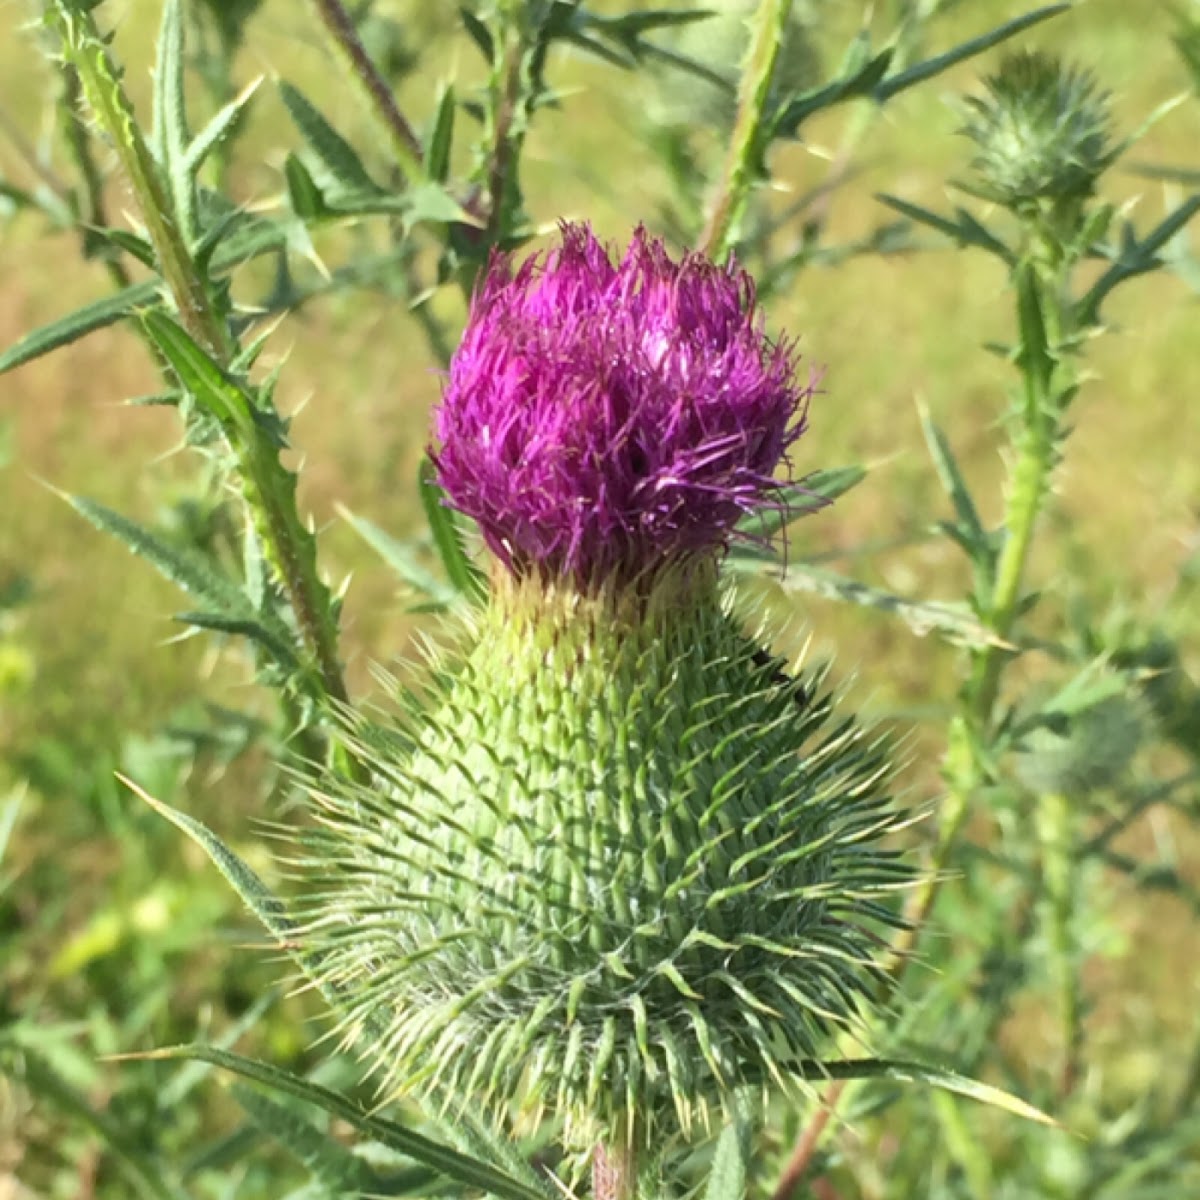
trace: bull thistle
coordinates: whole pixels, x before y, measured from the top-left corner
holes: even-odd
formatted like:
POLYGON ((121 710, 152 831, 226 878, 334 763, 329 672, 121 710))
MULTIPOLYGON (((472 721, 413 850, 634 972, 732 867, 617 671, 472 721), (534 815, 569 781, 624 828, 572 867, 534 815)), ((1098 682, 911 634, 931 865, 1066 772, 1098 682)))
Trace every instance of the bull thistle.
POLYGON ((480 285, 436 415, 435 467, 450 504, 474 519, 495 560, 490 592, 399 727, 360 732, 366 781, 324 780, 313 791, 321 821, 309 867, 321 882, 307 918, 307 936, 384 1086, 504 1114, 552 1112, 563 1121, 568 1145, 596 1151, 596 1179, 610 1195, 632 1195, 655 1147, 730 1105, 736 1092, 795 1087, 837 1029, 856 1025, 880 981, 878 929, 893 920, 887 895, 908 878, 905 866, 878 842, 898 821, 886 790, 887 744, 836 712, 818 677, 789 677, 735 617, 719 576, 722 555, 744 514, 784 500, 778 469, 804 428, 811 386, 797 384, 795 345, 766 338, 749 276, 690 254, 679 263, 641 229, 616 264, 586 226, 563 225, 559 247, 518 267, 497 255, 480 285))

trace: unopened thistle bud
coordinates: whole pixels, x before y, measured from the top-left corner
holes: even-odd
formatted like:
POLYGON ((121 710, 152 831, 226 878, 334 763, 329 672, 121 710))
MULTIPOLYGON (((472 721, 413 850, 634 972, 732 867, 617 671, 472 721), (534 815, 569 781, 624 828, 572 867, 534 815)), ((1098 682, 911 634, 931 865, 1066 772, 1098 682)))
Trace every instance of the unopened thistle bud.
POLYGON ((963 131, 979 148, 973 163, 983 194, 1008 207, 1018 209, 1040 202, 1082 201, 1089 197, 1100 174, 1109 166, 1120 149, 1112 144, 1110 101, 1090 72, 1063 64, 1054 56, 1038 52, 1021 52, 1005 57, 997 73, 984 80, 987 95, 967 98, 968 119, 963 131))
POLYGON ((719 586, 720 558, 742 514, 779 498, 778 468, 804 427, 809 386, 797 383, 794 345, 765 336, 748 275, 689 254, 679 263, 642 230, 616 263, 586 227, 564 225, 559 247, 516 268, 498 256, 481 283, 436 416, 435 465, 451 504, 473 517, 497 562, 491 595, 402 727, 362 735, 369 784, 326 783, 313 859, 322 881, 307 933, 387 1085, 511 1113, 514 1105, 556 1111, 576 1144, 625 1145, 668 1115, 684 1129, 743 1087, 778 1082, 828 1047, 830 1030, 853 1022, 878 983, 878 928, 906 871, 877 841, 896 821, 884 788, 887 748, 834 710, 818 679, 792 679, 737 622, 719 586))

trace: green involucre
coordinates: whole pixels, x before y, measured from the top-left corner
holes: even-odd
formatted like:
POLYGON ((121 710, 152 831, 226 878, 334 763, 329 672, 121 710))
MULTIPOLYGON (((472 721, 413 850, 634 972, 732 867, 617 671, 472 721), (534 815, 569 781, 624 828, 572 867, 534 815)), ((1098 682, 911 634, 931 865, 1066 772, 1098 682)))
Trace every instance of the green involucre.
POLYGON ((1112 140, 1110 100, 1090 72, 1066 65, 1050 54, 1020 51, 1006 56, 997 72, 984 80, 987 96, 967 98, 968 120, 962 132, 978 146, 973 165, 983 186, 977 190, 1012 209, 1043 201, 1082 201, 1092 194, 1095 182, 1121 150, 1112 140))
POLYGON ((419 709, 396 727, 359 728, 358 756, 373 775, 368 785, 325 780, 312 788, 323 830, 312 844, 308 871, 321 881, 307 914, 307 937, 331 983, 347 999, 345 1020, 386 1085, 506 1110, 512 1102, 557 1111, 582 1142, 633 1121, 642 1129, 673 1108, 684 1130, 743 1085, 783 1079, 791 1065, 821 1053, 831 1028, 850 1024, 879 982, 877 926, 893 920, 887 896, 908 879, 907 869, 877 842, 898 821, 885 790, 887 746, 835 711, 819 680, 789 680, 740 629, 706 574, 701 580, 659 579, 644 595, 586 595, 553 585, 510 584, 495 597, 419 709))

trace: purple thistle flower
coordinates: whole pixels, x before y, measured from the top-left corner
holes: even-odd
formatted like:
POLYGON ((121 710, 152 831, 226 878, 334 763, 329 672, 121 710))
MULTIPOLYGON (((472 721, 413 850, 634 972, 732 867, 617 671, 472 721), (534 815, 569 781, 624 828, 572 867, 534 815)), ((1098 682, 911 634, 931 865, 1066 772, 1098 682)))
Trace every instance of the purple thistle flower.
POLYGON ((435 420, 439 449, 431 453, 450 504, 476 520, 490 549, 514 572, 570 576, 583 587, 639 573, 726 544, 740 516, 779 499, 781 485, 774 473, 803 429, 811 386, 795 383, 795 344, 766 338, 751 278, 734 263, 722 268, 691 252, 675 263, 662 243, 639 227, 618 265, 586 225, 563 223, 560 246, 513 269, 509 256, 495 255, 476 294, 435 420))

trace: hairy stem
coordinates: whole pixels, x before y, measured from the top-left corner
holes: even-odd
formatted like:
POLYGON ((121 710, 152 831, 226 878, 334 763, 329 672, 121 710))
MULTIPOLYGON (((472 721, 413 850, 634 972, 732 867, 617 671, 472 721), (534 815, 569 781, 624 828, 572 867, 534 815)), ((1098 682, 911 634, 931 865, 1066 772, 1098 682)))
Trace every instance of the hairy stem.
POLYGON ((229 361, 233 347, 227 326, 218 313, 205 278, 197 271, 176 216, 161 172, 141 132, 131 104, 121 84, 120 75, 90 14, 66 0, 57 0, 46 9, 46 19, 58 35, 66 63, 75 70, 89 106, 112 141, 117 157, 134 194, 160 270, 184 327, 197 343, 220 361, 229 361))
MULTIPOLYGON (((236 353, 236 343, 212 293, 210 281, 191 253, 159 166, 143 137, 119 73, 89 12, 68 0, 55 0, 47 9, 47 21, 58 35, 67 65, 76 71, 87 103, 111 140, 134 193, 160 271, 174 301, 181 325, 196 343, 222 368, 228 368, 236 353)), ((247 421, 225 431, 246 483, 246 501, 254 512, 327 697, 343 703, 347 695, 337 654, 337 631, 330 606, 323 602, 313 547, 294 504, 294 494, 281 485, 285 474, 275 447, 253 421, 247 421)))
POLYGON ((753 40, 741 83, 737 116, 732 134, 729 156, 711 206, 708 220, 697 248, 708 257, 719 260, 731 250, 753 186, 760 172, 762 157, 765 151, 767 108, 775 68, 793 0, 762 0, 755 20, 753 40))
POLYGON ((390 86, 379 72, 362 43, 352 19, 339 0, 311 0, 333 43, 370 110, 377 118, 387 135, 401 171, 411 181, 421 178, 423 150, 419 138, 400 110, 390 86))
MULTIPOLYGON (((1022 344, 1018 362, 1022 375, 1021 427, 1017 439, 1017 458, 1009 478, 1004 525, 1006 531, 982 617, 991 639, 976 652, 958 713, 951 725, 943 768, 947 789, 942 805, 936 842, 920 884, 911 892, 905 908, 905 925, 891 945, 885 969, 892 986, 899 984, 935 902, 960 837, 972 810, 972 799, 988 779, 978 751, 991 735, 1003 669, 1011 659, 1008 643, 1024 599, 1024 577, 1036 527, 1048 490, 1058 433, 1052 375, 1065 328, 1060 290, 1064 277, 1041 280, 1028 262, 1019 267, 1015 279, 1022 344)), ((841 1098, 845 1083, 835 1083, 827 1090, 824 1101, 798 1139, 772 1200, 790 1200, 807 1170, 841 1098)), ((1062 984, 1060 999, 1068 1045, 1078 1041, 1078 989, 1073 966, 1071 980, 1062 984)), ((1069 1049, 1062 1081, 1069 1082, 1074 1052, 1069 1049)), ((1058 958, 1063 971, 1069 959, 1065 953, 1058 958)))
POLYGON ((487 178, 488 207, 487 220, 487 241, 490 246, 501 241, 509 223, 514 166, 519 156, 522 137, 513 133, 521 92, 521 76, 525 47, 520 37, 514 37, 506 49, 498 80, 499 85, 494 100, 494 128, 487 178))
POLYGON ((593 1155, 592 1186, 593 1200, 637 1200, 637 1177, 636 1156, 632 1141, 611 1144, 597 1143, 593 1155))
POLYGON ((1058 1012, 1063 1045, 1058 1081, 1060 1093, 1066 1095, 1072 1091, 1078 1076, 1080 1050, 1082 1046, 1081 1013, 1081 992, 1071 925, 1073 914, 1073 892, 1076 874, 1075 867, 1074 826, 1069 798, 1059 793, 1049 793, 1038 797, 1036 821, 1045 885, 1045 919, 1056 975, 1058 1012))

